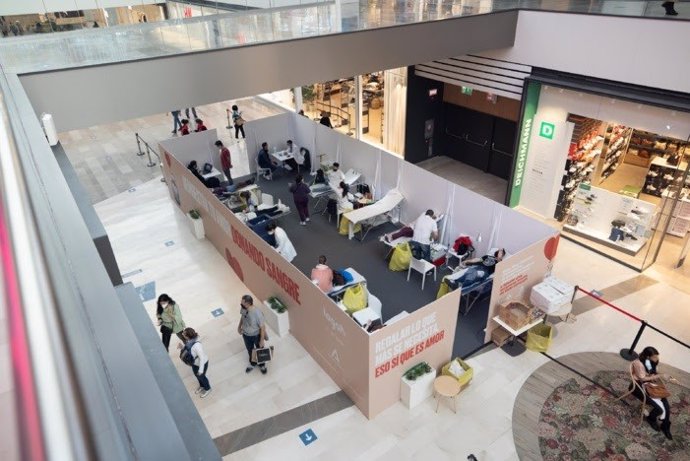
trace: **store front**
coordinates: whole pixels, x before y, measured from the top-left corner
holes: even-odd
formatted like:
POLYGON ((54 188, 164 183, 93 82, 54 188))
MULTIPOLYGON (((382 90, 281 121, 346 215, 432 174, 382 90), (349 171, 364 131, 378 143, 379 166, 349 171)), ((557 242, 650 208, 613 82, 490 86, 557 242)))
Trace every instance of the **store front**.
POLYGON ((404 151, 407 80, 407 67, 370 73, 363 75, 267 93, 260 96, 292 111, 304 110, 304 115, 314 120, 320 120, 323 114, 328 114, 332 125, 335 130, 395 153, 402 156, 404 151))
POLYGON ((637 270, 643 271, 660 258, 670 265, 678 265, 687 243, 690 226, 690 180, 687 175, 690 152, 688 137, 690 130, 690 113, 614 97, 566 88, 529 78, 525 91, 522 116, 510 193, 510 205, 540 217, 561 229, 564 236, 637 270))

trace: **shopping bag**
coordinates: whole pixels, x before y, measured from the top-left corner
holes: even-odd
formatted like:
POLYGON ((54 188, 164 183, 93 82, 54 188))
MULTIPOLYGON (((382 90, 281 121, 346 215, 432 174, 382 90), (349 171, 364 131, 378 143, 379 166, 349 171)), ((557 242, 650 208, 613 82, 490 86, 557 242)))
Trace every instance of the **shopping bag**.
POLYGON ((451 291, 451 290, 446 280, 443 280, 440 285, 437 294, 436 299, 440 298, 451 291))
POLYGON ((362 284, 358 284, 346 289, 342 300, 343 304, 346 308, 346 312, 351 315, 352 314, 367 307, 368 303, 368 296, 366 290, 362 284))
POLYGON ((404 242, 406 243, 401 243, 396 246, 389 262, 389 269, 392 271, 403 271, 408 270, 410 262, 411 256, 411 250, 408 242, 404 242))
POLYGON ((539 352, 546 352, 551 344, 553 331, 552 326, 542 323, 541 323, 529 329, 527 333, 526 348, 532 351, 539 352))
POLYGON ((271 361, 273 356, 273 346, 268 346, 261 348, 256 348, 252 350, 252 362, 257 363, 265 363, 271 361))
MULTIPOLYGON (((341 215, 339 227, 339 234, 342 235, 348 235, 349 233, 349 225, 350 221, 343 215, 341 215)), ((354 231, 352 232, 356 233, 361 231, 361 225, 357 223, 354 227, 354 231)))

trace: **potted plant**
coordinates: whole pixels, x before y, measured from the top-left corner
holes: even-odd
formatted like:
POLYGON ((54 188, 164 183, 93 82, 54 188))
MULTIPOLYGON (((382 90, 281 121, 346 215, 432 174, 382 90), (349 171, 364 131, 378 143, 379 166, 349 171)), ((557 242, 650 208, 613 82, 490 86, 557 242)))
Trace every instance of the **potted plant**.
POLYGON ((289 317, 287 314, 287 307, 278 297, 272 296, 265 300, 260 307, 264 315, 266 321, 273 331, 281 337, 289 333, 289 317))
POLYGON ((205 238, 205 233, 203 225, 203 221, 200 214, 198 210, 192 209, 187 213, 187 217, 189 221, 191 229, 197 239, 201 239, 205 238))
POLYGON ((413 408, 433 394, 433 383, 436 376, 436 371, 427 362, 421 362, 406 371, 403 375, 401 381, 401 399, 408 408, 413 408))

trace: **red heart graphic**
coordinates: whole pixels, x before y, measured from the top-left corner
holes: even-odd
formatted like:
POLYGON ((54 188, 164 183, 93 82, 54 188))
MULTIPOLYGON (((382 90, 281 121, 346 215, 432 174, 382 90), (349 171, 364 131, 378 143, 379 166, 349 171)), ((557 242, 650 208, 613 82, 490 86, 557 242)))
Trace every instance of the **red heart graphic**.
POLYGON ((558 246, 560 238, 560 234, 556 236, 551 238, 545 243, 544 250, 544 254, 546 258, 550 261, 556 256, 558 246))
POLYGON ((232 256, 232 255, 228 249, 226 247, 225 252, 226 259, 228 263, 243 283, 244 279, 243 272, 240 265, 238 260, 232 256))
POLYGON ((164 155, 166 162, 169 168, 171 165, 171 161, 170 154, 167 152, 165 152, 164 155))

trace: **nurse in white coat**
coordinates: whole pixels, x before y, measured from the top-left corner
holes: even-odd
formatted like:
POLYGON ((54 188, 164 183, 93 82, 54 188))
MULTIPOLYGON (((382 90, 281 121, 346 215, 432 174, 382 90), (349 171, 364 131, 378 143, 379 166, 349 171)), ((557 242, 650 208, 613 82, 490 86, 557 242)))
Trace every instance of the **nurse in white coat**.
POLYGON ((268 235, 274 235, 276 242, 276 249, 289 263, 295 258, 297 254, 295 249, 284 230, 276 225, 275 222, 271 222, 267 227, 268 235))

